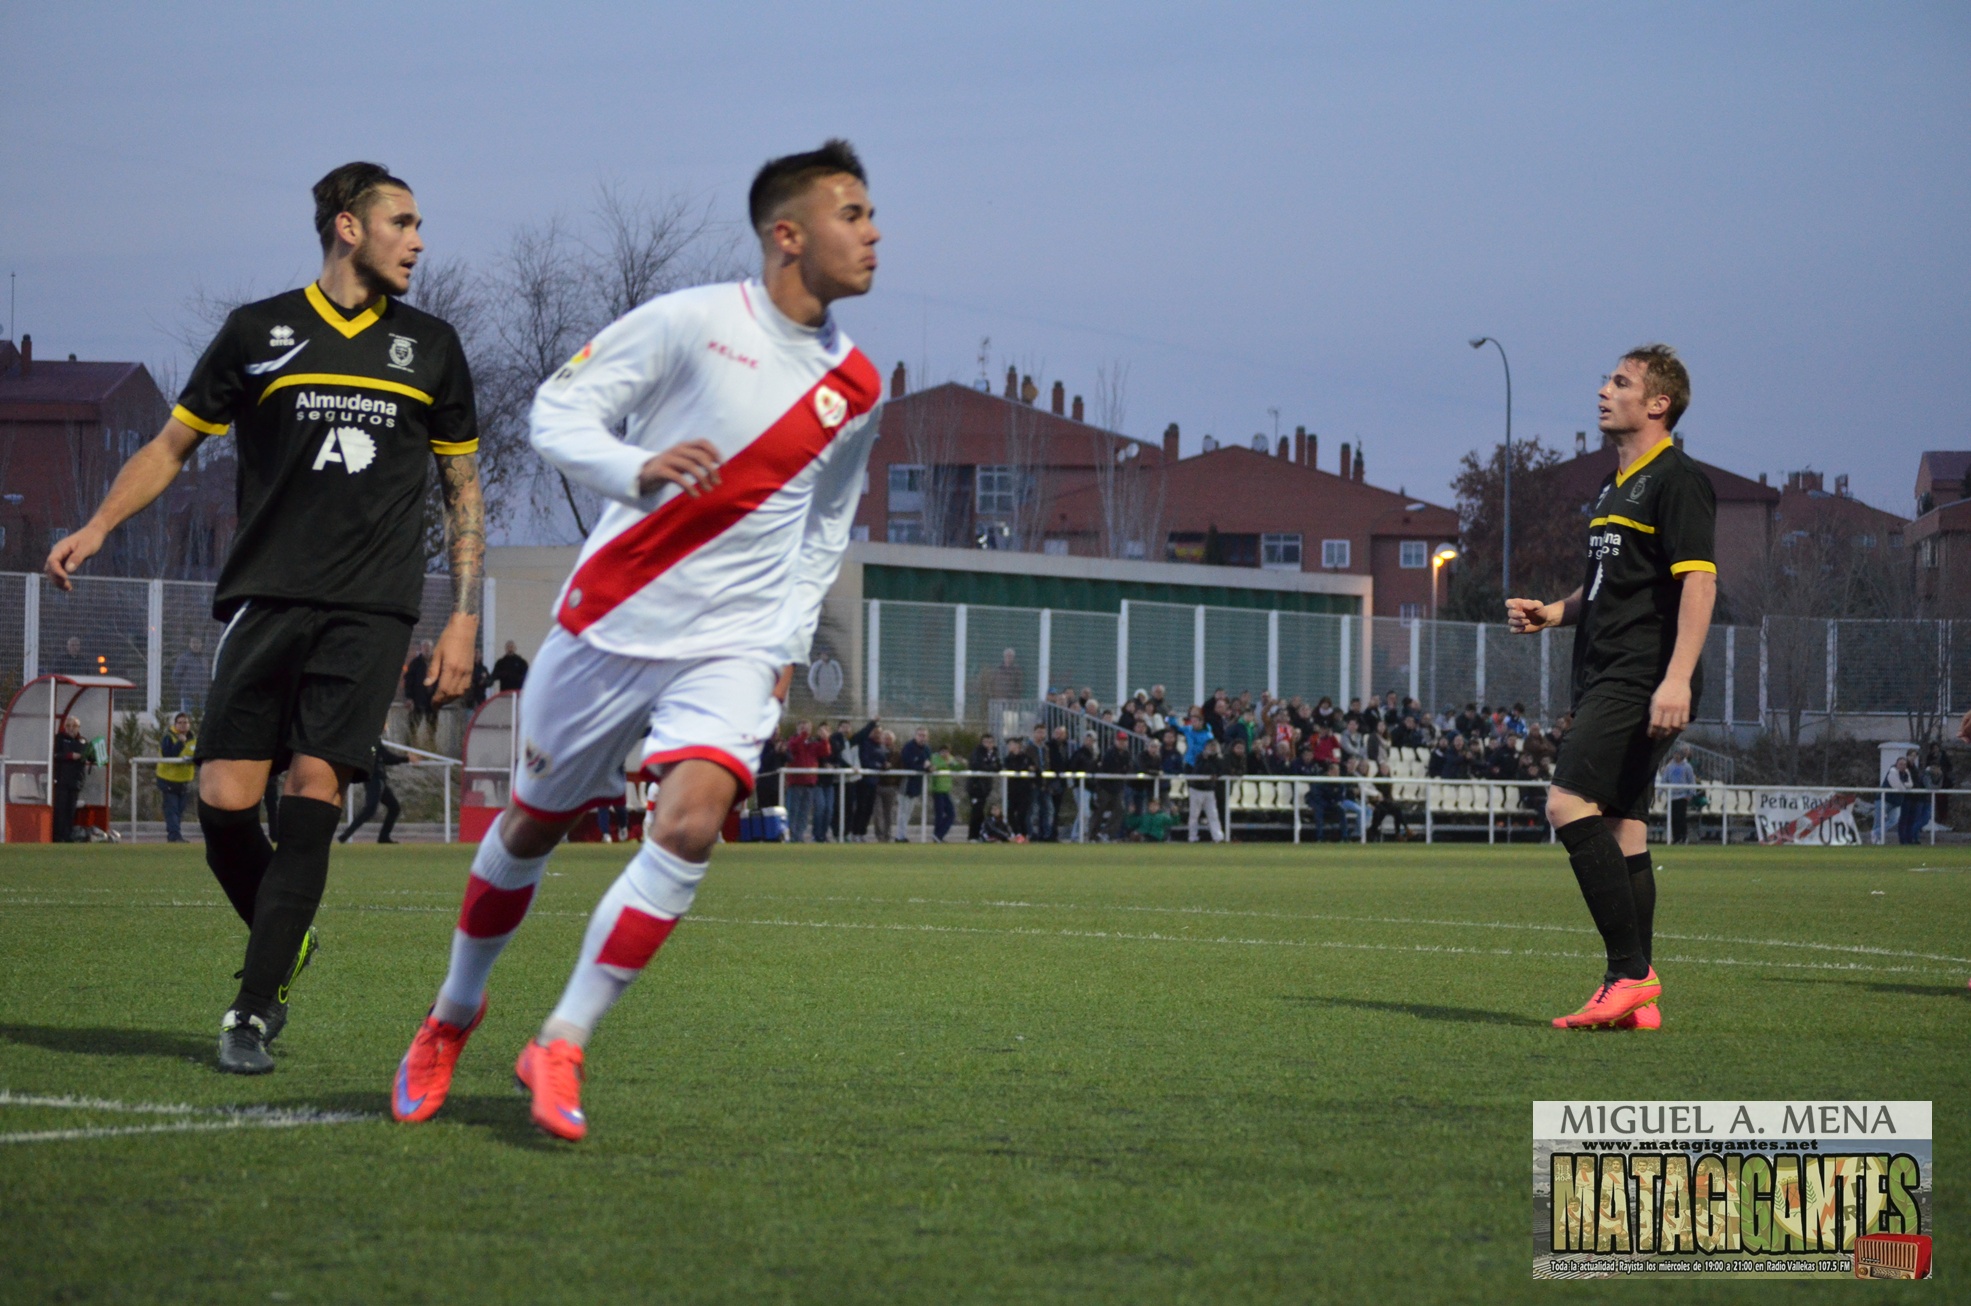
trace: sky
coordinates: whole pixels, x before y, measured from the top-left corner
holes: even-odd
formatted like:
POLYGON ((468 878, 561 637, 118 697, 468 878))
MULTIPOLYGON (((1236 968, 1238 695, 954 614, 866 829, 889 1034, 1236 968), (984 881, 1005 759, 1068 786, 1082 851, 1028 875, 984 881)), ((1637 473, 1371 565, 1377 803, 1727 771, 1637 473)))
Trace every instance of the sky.
POLYGON ((1343 440, 1364 446, 1369 480, 1447 504, 1458 457, 1502 438, 1507 404, 1499 354, 1465 342, 1494 335, 1511 358, 1513 434, 1563 446, 1594 425, 1594 390, 1624 349, 1652 339, 1673 343, 1692 369, 1694 400, 1680 427, 1693 454, 1742 474, 1847 473, 1859 498, 1908 514, 1921 451, 1971 446, 1952 395, 1971 340, 1971 5, 1947 4, 927 5, 376 4, 13 5, 0 42, 0 271, 17 274, 17 324, 39 354, 187 366, 188 299, 198 291, 297 286, 317 270, 308 186, 351 157, 384 161, 417 189, 431 256, 487 261, 519 225, 584 212, 600 182, 705 203, 738 226, 752 173, 764 159, 846 135, 864 156, 885 237, 875 290, 838 317, 885 375, 902 359, 916 379, 973 381, 984 337, 995 389, 1009 362, 1092 398, 1099 368, 1127 367, 1125 432, 1150 440, 1177 421, 1186 451, 1307 425, 1331 469, 1343 440))

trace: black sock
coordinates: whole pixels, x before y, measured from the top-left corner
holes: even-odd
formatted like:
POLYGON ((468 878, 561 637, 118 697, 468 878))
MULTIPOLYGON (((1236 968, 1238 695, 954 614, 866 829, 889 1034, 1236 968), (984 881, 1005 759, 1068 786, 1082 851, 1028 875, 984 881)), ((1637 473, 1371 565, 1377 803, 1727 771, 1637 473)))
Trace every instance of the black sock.
POLYGON ((247 809, 231 810, 211 806, 201 798, 198 803, 198 817, 205 843, 206 862, 237 913, 250 928, 253 924, 257 895, 274 851, 260 824, 258 804, 247 809))
POLYGON ((322 898, 333 839, 342 814, 339 805, 297 796, 283 796, 280 807, 282 835, 268 867, 259 893, 236 1009, 266 1015, 278 1005, 278 992, 289 972, 322 898))
POLYGON ((1626 858, 1636 917, 1638 938, 1645 964, 1653 964, 1653 918, 1656 896, 1652 856, 1646 851, 1626 858))
POLYGON ((1582 893, 1605 944, 1609 978, 1642 979, 1649 971, 1637 933, 1637 916, 1626 860, 1603 818, 1596 814, 1559 827, 1555 833, 1565 847, 1582 893))

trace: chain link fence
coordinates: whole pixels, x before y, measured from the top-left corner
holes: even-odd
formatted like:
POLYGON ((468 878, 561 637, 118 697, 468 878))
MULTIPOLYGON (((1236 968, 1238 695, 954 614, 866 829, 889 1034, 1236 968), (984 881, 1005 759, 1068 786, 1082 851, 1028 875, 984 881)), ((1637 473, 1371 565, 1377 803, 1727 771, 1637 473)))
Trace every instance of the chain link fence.
MULTIPOLYGON (((1572 704, 1572 631, 1516 637, 1502 625, 1373 617, 1365 633, 1359 618, 1130 601, 1114 613, 867 600, 863 605, 865 665, 846 669, 854 699, 864 710, 897 719, 978 723, 992 701, 1037 700, 1054 691, 1088 689, 1104 705, 1137 689, 1163 685, 1169 702, 1185 706, 1216 690, 1342 702, 1370 693, 1414 697, 1432 711, 1523 704, 1530 716, 1551 722, 1572 704)), ((1943 719, 1971 707, 1971 622, 1774 617, 1755 625, 1713 626, 1707 637, 1695 720, 1705 724, 1771 728, 1791 737, 1831 721, 1853 736, 1934 738, 1943 719)))
MULTIPOLYGON (((1186 705, 1216 689, 1338 701, 1391 689, 1432 709, 1523 703, 1531 714, 1551 721, 1571 703, 1572 632, 1513 637, 1500 625, 1393 618, 1361 618, 1140 602, 1103 612, 878 601, 828 606, 817 642, 819 673, 797 678, 789 712, 842 715, 871 711, 906 720, 975 722, 993 699, 1032 700, 1059 689, 1087 689, 1104 705, 1138 688, 1164 685, 1169 702, 1186 705)), ((1871 620, 1771 617, 1756 625, 1714 627, 1707 638, 1698 722, 1771 728, 1790 738, 1831 720, 1850 734, 1934 738, 1944 721, 1971 707, 1971 621, 1871 620)), ((121 675, 136 687, 118 696, 118 709, 155 715, 202 709, 222 626, 211 618, 212 584, 82 576, 66 594, 36 575, 0 573, 0 687, 9 697, 33 675, 54 672, 121 675)), ((427 577, 412 646, 438 639, 453 607, 449 577, 427 577)))
MULTIPOLYGON (((131 681, 135 689, 118 693, 118 713, 135 712, 156 716, 201 711, 211 683, 212 659, 224 626, 211 617, 214 584, 105 577, 76 577, 72 591, 63 592, 38 575, 0 573, 0 686, 9 701, 22 684, 37 675, 55 673, 117 676, 131 681)), ((412 645, 438 638, 454 607, 449 577, 427 576, 412 645)))

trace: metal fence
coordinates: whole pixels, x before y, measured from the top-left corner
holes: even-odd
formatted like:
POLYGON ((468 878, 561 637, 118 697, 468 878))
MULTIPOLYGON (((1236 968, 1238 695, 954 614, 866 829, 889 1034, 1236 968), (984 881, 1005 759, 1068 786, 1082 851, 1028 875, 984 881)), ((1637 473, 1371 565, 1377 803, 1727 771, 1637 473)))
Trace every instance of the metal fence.
MULTIPOLYGON (((44 673, 110 674, 133 681, 136 691, 118 696, 118 709, 152 714, 201 710, 210 683, 213 653, 223 626, 210 616, 214 586, 209 583, 78 576, 70 593, 61 591, 38 575, 0 572, 0 688, 8 700, 24 682, 44 673)), ((413 641, 438 639, 453 607, 449 577, 427 576, 413 641)))
MULTIPOLYGON (((1447 706, 1524 704, 1531 714, 1551 721, 1570 703, 1572 631, 1513 637, 1502 625, 1309 614, 1126 601, 1113 613, 867 600, 859 608, 832 603, 822 619, 829 656, 841 662, 839 691, 824 677, 825 699, 802 680, 790 709, 844 715, 849 707, 905 720, 981 723, 991 700, 1036 700, 1052 690, 1086 688, 1110 706, 1138 688, 1164 685, 1168 701, 1187 706, 1217 689, 1340 701, 1392 689, 1437 711, 1447 706)), ((1697 721, 1801 732, 1823 721, 1872 719, 1881 730, 1929 738, 1941 720, 1971 708, 1971 621, 1885 621, 1774 617, 1755 625, 1713 627, 1707 641, 1697 721)), ((199 709, 204 700, 220 624, 211 618, 212 584, 80 576, 67 594, 35 575, 0 572, 0 690, 8 695, 37 673, 59 671, 119 674, 138 686, 118 706, 152 713, 199 709)), ((428 576, 414 640, 437 639, 451 610, 450 580, 428 576)), ((493 639, 491 581, 483 637, 493 639)))
MULTIPOLYGON (((1435 711, 1466 705, 1524 706, 1533 717, 1553 720, 1571 703, 1572 630, 1516 637, 1502 625, 1396 618, 1335 616, 1126 601, 1116 613, 869 600, 862 603, 862 666, 845 668, 845 686, 866 712, 906 720, 982 723, 991 701, 1035 700, 1057 690, 1088 689, 1105 705, 1160 683, 1172 704, 1189 705, 1217 689, 1339 702, 1392 690, 1435 711)), ((1754 625, 1714 626, 1707 637, 1697 722, 1798 730, 1819 720, 1872 718, 1879 729, 1931 737, 1939 720, 1971 707, 1971 621, 1884 621, 1775 617, 1754 625)))
MULTIPOLYGON (((1323 842, 1332 824, 1338 841, 1481 839, 1488 843, 1555 841, 1544 813, 1548 782, 1524 780, 1448 780, 1429 777, 1421 750, 1406 750, 1392 774, 1376 777, 1242 776, 1217 779, 1206 788, 1211 806, 1192 802, 1193 774, 948 770, 951 830, 934 835, 934 805, 927 795, 904 798, 902 785, 925 782, 921 773, 863 771, 859 768, 785 768, 760 778, 784 802, 802 793, 793 777, 813 777, 802 801, 774 807, 789 822, 780 837, 790 841, 924 842, 972 837, 978 811, 988 804, 999 809, 1017 842, 1096 842, 1122 837, 1127 816, 1141 816, 1152 799, 1178 819, 1167 831, 1170 841, 1266 838, 1323 842)), ((1878 787, 1813 788, 1700 781, 1679 794, 1688 802, 1686 843, 1846 846, 1928 841, 1963 830, 1971 790, 1892 791, 1878 787), (1919 819, 1899 828, 1904 804, 1917 805, 1919 819), (1761 804, 1762 794, 1779 797, 1776 817, 1761 804)), ((1671 842, 1670 791, 1659 782, 1649 815, 1653 838, 1671 842)))

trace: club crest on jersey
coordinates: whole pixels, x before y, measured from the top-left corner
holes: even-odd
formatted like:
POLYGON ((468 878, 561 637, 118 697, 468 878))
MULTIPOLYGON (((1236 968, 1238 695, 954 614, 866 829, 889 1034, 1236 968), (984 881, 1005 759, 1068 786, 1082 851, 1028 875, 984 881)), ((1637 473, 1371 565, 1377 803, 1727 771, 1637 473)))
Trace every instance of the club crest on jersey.
POLYGON ((374 461, 376 450, 375 443, 370 436, 356 427, 344 426, 331 429, 326 435, 310 470, 321 471, 328 463, 341 463, 349 474, 361 472, 374 461))
POLYGON ((1634 504, 1640 502, 1649 478, 1649 474, 1643 474, 1633 478, 1627 499, 1634 504))
POLYGON ((401 370, 413 370, 414 350, 415 341, 409 337, 398 335, 392 335, 388 352, 389 366, 401 370))
POLYGON ((277 325, 271 328, 268 344, 270 347, 281 348, 292 344, 294 336, 293 328, 286 325, 277 325))
POLYGON ((837 392, 828 386, 824 385, 817 389, 813 403, 816 413, 824 429, 833 430, 844 422, 848 414, 848 402, 837 392))

